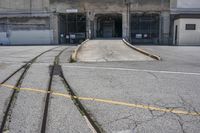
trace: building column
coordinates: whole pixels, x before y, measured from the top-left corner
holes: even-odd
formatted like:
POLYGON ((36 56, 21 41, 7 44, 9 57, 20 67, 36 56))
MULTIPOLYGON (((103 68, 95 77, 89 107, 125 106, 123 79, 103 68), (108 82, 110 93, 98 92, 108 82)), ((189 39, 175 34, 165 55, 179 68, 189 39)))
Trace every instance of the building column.
POLYGON ((89 12, 87 12, 86 15, 86 38, 89 39, 91 38, 91 22, 89 16, 89 12))
POLYGON ((169 35, 170 29, 170 13, 168 12, 162 12, 160 15, 160 43, 163 44, 169 44, 170 39, 169 35))
POLYGON ((90 39, 94 37, 94 26, 93 28, 94 22, 94 13, 93 13, 89 11, 88 11, 86 15, 86 36, 89 40, 90 39))
POLYGON ((96 33, 97 29, 97 18, 95 18, 94 21, 94 29, 93 34, 94 32, 94 38, 97 38, 97 31, 96 33))
POLYGON ((128 39, 130 39, 130 11, 129 13, 128 9, 127 9, 123 11, 122 16, 122 37, 128 39))
POLYGON ((53 30, 53 39, 52 44, 59 44, 59 18, 58 14, 51 14, 50 17, 50 29, 53 30))

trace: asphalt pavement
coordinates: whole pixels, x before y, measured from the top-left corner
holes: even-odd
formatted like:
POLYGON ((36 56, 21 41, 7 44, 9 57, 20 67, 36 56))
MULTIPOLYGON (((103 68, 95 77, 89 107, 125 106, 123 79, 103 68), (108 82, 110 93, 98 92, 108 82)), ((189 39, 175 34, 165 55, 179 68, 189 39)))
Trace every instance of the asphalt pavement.
MULTIPOLYGON (((200 117, 198 113, 200 112, 200 81, 200 47, 152 46, 140 46, 139 47, 158 55, 162 57, 162 61, 126 61, 104 62, 90 62, 69 63, 71 53, 75 47, 71 45, 61 56, 61 64, 66 78, 72 88, 78 96, 86 109, 99 126, 106 132, 125 133, 199 133, 200 129, 200 117)), ((8 132, 39 132, 41 127, 42 112, 45 99, 45 93, 33 91, 35 90, 46 90, 48 85, 49 71, 49 67, 53 62, 54 57, 59 51, 66 47, 60 47, 46 54, 37 60, 27 73, 22 85, 23 88, 32 88, 26 91, 21 90, 16 100, 8 127, 8 132)), ((53 90, 59 94, 51 96, 47 129, 48 132, 79 132, 88 133, 90 130, 87 123, 73 104, 70 98, 64 97, 67 93, 58 76, 53 81, 53 90)), ((17 68, 41 52, 56 46, 45 46, 41 48, 36 46, 24 47, 0 47, 0 77, 1 81, 17 68)), ((11 91, 8 87, 1 87, 0 94, 0 123, 11 91)), ((14 85, 19 75, 19 73, 5 84, 14 85)))

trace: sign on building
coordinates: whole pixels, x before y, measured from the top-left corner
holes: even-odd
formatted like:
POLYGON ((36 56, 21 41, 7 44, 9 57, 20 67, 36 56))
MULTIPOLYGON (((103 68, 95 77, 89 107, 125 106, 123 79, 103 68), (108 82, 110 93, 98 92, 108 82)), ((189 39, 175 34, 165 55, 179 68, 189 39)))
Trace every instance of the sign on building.
POLYGON ((69 13, 78 13, 78 9, 67 9, 66 12, 69 13))

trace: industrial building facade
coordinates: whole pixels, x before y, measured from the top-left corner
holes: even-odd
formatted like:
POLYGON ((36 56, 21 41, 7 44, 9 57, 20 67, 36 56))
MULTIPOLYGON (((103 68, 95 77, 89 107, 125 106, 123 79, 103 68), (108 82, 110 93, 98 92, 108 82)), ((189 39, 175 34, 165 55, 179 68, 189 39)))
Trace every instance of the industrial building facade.
POLYGON ((22 0, 0 0, 0 44, 58 44, 75 43, 79 43, 88 38, 127 38, 131 43, 140 44, 174 44, 174 24, 176 16, 181 14, 174 13, 172 16, 171 7, 177 7, 178 0, 106 0, 33 0, 35 1, 30 0, 26 1, 22 0))

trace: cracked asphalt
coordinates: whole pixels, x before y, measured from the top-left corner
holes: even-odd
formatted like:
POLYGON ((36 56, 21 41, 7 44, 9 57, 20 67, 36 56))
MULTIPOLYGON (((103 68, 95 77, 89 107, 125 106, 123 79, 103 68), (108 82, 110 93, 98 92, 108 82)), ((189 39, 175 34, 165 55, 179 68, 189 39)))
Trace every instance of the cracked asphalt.
MULTIPOLYGON (((65 76, 72 88, 78 96, 103 99, 141 105, 144 105, 174 110, 181 110, 189 112, 200 112, 200 47, 150 46, 137 46, 160 56, 163 61, 126 61, 86 63, 69 63, 69 58, 74 46, 67 46, 70 48, 61 55, 61 62, 65 76)), ((148 108, 140 108, 123 105, 117 105, 110 103, 106 103, 89 100, 81 100, 81 101, 91 116, 105 132, 112 133, 199 133, 200 129, 200 116, 185 115, 177 113, 159 111, 155 111, 148 108)), ((29 92, 20 92, 14 108, 10 126, 10 132, 38 132, 40 128, 41 111, 44 100, 44 94, 29 92)), ((89 128, 69 99, 57 96, 51 96, 49 123, 48 124, 48 132, 81 132, 86 133, 90 132, 89 128)), ((53 47, 48 46, 40 47, 35 46, 25 47, 0 47, 0 77, 1 81, 23 63, 41 52, 53 47)), ((56 49, 54 52, 46 54, 37 60, 35 64, 30 69, 24 80, 22 87, 28 87, 42 89, 46 90, 48 79, 48 67, 52 62, 54 57, 58 51, 56 49)), ((0 93, 0 118, 2 118, 5 104, 10 94, 9 89, 1 86, 0 93)), ((56 77, 53 84, 54 90, 66 94, 59 80, 56 77)), ((18 76, 18 75, 7 83, 13 85, 18 76)))

